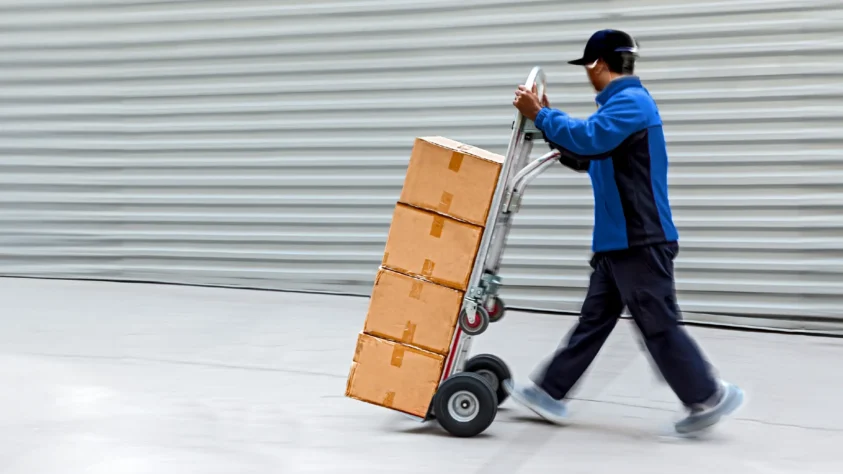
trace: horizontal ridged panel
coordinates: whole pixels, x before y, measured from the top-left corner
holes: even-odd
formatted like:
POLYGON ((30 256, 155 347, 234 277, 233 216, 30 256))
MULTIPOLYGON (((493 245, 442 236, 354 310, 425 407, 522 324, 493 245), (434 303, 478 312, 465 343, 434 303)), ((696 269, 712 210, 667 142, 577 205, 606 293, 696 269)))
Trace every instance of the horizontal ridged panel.
MULTIPOLYGON (((671 154, 671 198, 682 239, 677 283, 688 319, 714 320, 698 313, 730 314, 761 325, 819 327, 837 321, 843 283, 843 162, 840 155, 843 96, 838 58, 843 50, 843 5, 838 0, 626 1, 619 5, 589 2, 465 0, 309 2, 235 1, 33 0, 0 4, 0 235, 4 274, 108 278, 369 293, 415 136, 438 134, 503 153, 510 133, 512 89, 536 63, 549 73, 551 102, 580 117, 594 111, 593 97, 582 71, 563 62, 578 55, 588 34, 609 24, 633 32, 642 44, 641 75, 661 107, 671 154)), ((504 257, 505 298, 511 305, 576 312, 586 288, 593 209, 588 178, 559 169, 538 178, 529 188, 504 257)))

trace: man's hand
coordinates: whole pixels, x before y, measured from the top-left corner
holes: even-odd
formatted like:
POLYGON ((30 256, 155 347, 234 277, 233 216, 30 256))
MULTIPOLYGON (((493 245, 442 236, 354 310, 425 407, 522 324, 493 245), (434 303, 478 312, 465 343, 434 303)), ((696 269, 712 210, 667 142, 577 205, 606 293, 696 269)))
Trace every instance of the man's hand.
POLYGON ((535 85, 531 91, 523 85, 518 87, 515 93, 516 97, 512 104, 527 118, 534 121, 541 110, 543 106, 550 106, 546 94, 540 101, 537 95, 535 85))

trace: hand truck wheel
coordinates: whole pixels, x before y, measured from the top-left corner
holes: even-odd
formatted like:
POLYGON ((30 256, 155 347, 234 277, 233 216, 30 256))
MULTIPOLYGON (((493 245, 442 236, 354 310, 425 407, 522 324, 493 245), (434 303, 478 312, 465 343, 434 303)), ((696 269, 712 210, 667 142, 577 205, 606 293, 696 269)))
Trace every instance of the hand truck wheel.
POLYGON ((512 378, 510 370, 504 361, 494 355, 488 354, 482 354, 473 357, 467 361, 465 366, 464 371, 474 373, 483 377, 489 384, 491 388, 495 391, 499 406, 507 399, 509 395, 503 386, 504 381, 512 378))
POLYGON ((468 372, 460 372, 446 379, 440 386, 434 398, 434 411, 438 422, 447 432, 456 437, 473 437, 485 431, 495 419, 498 405, 495 393, 490 387, 488 383, 482 376, 468 372))
POLYGON ((481 334, 486 331, 490 323, 490 317, 488 312, 482 305, 478 305, 475 314, 474 321, 469 321, 468 314, 465 309, 461 310, 459 318, 459 323, 460 327, 464 333, 471 336, 475 336, 481 334))
POLYGON ((494 296, 489 299, 489 303, 485 306, 489 315, 491 323, 496 323, 503 319, 506 309, 504 301, 498 296, 494 296))

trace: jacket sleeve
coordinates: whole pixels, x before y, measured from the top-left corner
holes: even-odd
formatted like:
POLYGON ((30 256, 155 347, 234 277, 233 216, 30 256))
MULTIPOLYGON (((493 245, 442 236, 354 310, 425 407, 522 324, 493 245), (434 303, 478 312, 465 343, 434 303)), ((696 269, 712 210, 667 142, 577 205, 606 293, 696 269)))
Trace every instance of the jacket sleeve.
POLYGON ((551 150, 558 150, 561 154, 559 162, 563 165, 574 171, 582 173, 587 172, 590 166, 590 160, 586 157, 580 157, 561 147, 551 142, 543 132, 542 133, 545 141, 551 150))
POLYGON ((586 159, 604 159, 627 138, 632 134, 642 129, 645 122, 643 115, 632 98, 620 95, 599 108, 593 115, 586 119, 576 119, 558 110, 545 107, 539 113, 535 121, 536 126, 544 135, 546 140, 576 155, 586 159))

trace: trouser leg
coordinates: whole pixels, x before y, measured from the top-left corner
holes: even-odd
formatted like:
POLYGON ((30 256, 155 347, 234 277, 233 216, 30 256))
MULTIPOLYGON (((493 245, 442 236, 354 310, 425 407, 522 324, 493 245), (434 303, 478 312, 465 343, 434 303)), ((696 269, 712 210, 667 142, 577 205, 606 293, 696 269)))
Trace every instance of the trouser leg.
POLYGON ((592 362, 614 328, 623 308, 620 295, 605 262, 595 258, 588 291, 577 325, 571 333, 565 347, 558 351, 548 365, 538 385, 555 399, 563 399, 576 384, 592 362))
POLYGON ((676 244, 667 244, 634 249, 609 258, 611 268, 623 300, 644 337, 647 348, 667 383, 686 406, 703 403, 717 393, 718 386, 700 349, 691 337, 679 324, 680 317, 675 294, 673 263, 677 250, 676 244))

